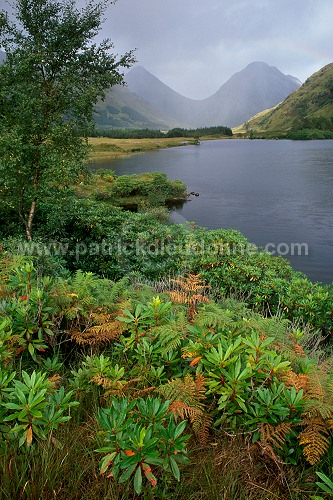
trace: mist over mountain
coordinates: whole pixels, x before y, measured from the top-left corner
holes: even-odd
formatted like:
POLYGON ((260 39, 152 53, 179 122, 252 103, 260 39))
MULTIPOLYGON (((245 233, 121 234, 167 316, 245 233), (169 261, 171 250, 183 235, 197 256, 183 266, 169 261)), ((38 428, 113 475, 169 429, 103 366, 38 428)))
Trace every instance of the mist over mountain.
POLYGON ((178 126, 178 121, 172 117, 156 109, 152 104, 130 91, 127 87, 120 85, 115 85, 107 92, 104 100, 99 102, 95 107, 95 112, 94 119, 98 128, 105 128, 109 127, 122 128, 144 128, 165 130, 178 126))
POLYGON ((200 127, 218 125, 236 126, 263 110, 274 106, 283 100, 292 92, 300 86, 301 82, 293 76, 285 75, 275 67, 262 62, 253 62, 240 72, 236 73, 213 95, 203 100, 193 100, 181 95, 167 86, 141 66, 135 66, 126 74, 125 79, 130 91, 143 98, 159 111, 167 114, 179 122, 178 126, 200 127))
MULTIPOLYGON (((125 76, 126 86, 116 85, 107 92, 104 100, 99 101, 95 108, 94 118, 98 127, 135 128, 145 128, 166 130, 175 127, 194 128, 219 125, 234 127, 245 122, 261 111, 272 108, 283 101, 295 90, 300 87, 301 83, 297 78, 284 74, 276 68, 263 62, 253 62, 241 71, 236 73, 213 94, 205 99, 199 100, 190 99, 178 93, 169 87, 141 66, 134 66, 125 76)), ((4 52, 0 50, 0 64, 5 60, 6 56, 4 52)))
POLYGON ((283 102, 271 109, 254 116, 243 125, 244 129, 250 130, 254 133, 275 134, 280 135, 305 130, 333 131, 333 63, 325 66, 309 77, 301 87, 287 97, 283 102))
POLYGON ((204 120, 206 121, 210 119, 214 125, 222 121, 232 127, 244 122, 255 114, 263 110, 274 106, 282 101, 295 90, 300 87, 301 82, 294 77, 284 74, 275 67, 262 62, 253 62, 241 71, 233 75, 215 94, 204 101, 205 105, 205 113, 204 120))
POLYGON ((162 113, 166 113, 176 119, 179 126, 193 126, 196 121, 200 119, 200 112, 201 102, 183 96, 169 87, 141 66, 134 66, 124 77, 130 91, 143 98, 162 113))

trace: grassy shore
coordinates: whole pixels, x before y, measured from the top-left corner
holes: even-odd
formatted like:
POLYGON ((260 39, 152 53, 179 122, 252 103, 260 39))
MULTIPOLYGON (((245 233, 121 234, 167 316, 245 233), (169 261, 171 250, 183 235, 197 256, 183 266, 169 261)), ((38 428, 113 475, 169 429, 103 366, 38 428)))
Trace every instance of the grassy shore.
POLYGON ((115 139, 98 137, 100 138, 90 138, 89 143, 92 147, 92 151, 90 155, 90 160, 93 161, 115 160, 128 157, 138 153, 142 153, 159 149, 179 146, 199 144, 197 139, 181 138, 168 138, 146 139, 115 139))

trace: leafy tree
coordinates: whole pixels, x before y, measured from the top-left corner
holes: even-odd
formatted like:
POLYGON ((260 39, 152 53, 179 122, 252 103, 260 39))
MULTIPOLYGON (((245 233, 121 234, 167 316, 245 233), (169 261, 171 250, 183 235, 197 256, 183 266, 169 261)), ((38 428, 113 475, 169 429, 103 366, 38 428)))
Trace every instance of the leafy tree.
POLYGON ((16 0, 14 4, 15 21, 13 22, 5 11, 0 11, 0 46, 6 51, 6 59, 0 70, 0 198, 18 214, 24 225, 27 239, 32 240, 32 225, 38 201, 46 197, 51 184, 59 189, 79 179, 85 172, 84 162, 88 149, 87 139, 89 130, 93 123, 93 108, 98 99, 103 97, 106 89, 124 80, 119 68, 128 67, 134 62, 132 50, 119 58, 111 53, 113 45, 108 38, 97 44, 93 41, 100 30, 108 0, 95 2, 90 0, 83 9, 77 8, 74 0, 16 0))

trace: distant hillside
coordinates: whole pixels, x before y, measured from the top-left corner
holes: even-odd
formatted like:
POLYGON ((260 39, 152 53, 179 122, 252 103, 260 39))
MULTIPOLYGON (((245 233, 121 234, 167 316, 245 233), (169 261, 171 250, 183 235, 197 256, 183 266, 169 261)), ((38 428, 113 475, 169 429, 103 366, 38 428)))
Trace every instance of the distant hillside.
POLYGON ((155 108, 161 112, 166 113, 174 118, 178 122, 178 126, 190 127, 199 125, 198 120, 200 113, 198 109, 202 102, 187 98, 178 93, 170 88, 149 72, 140 66, 135 66, 125 75, 125 80, 130 90, 148 102, 155 108))
POLYGON ((234 126, 244 122, 255 114, 280 102, 302 84, 296 78, 282 73, 276 68, 261 62, 253 62, 241 71, 235 74, 213 95, 200 101, 189 99, 177 93, 143 68, 139 66, 132 68, 127 74, 125 78, 130 90, 147 101, 162 113, 166 113, 179 122, 179 126, 198 127, 221 125, 234 126))
POLYGON ((305 83, 291 94, 281 103, 272 109, 253 117, 244 124, 244 129, 251 130, 255 133, 283 134, 308 129, 326 130, 333 131, 333 62, 324 67, 307 79, 305 83))
POLYGON ((133 93, 126 87, 117 84, 108 91, 104 100, 99 102, 95 109, 95 121, 98 128, 108 127, 123 128, 145 128, 166 130, 177 126, 178 122, 173 118, 153 108, 151 104, 133 93))
MULTIPOLYGON (((282 73, 276 68, 261 62, 253 62, 241 71, 233 75, 214 95, 202 100, 195 100, 184 97, 170 88, 142 67, 136 66, 129 71, 125 77, 128 86, 115 86, 108 91, 104 101, 100 101, 96 107, 95 120, 98 128, 145 128, 165 130, 177 127, 189 128, 209 127, 219 125, 233 127, 245 122, 258 113, 279 103, 300 86, 300 82, 294 77, 282 73)), ((0 50, 0 65, 5 59, 5 53, 0 50)))
POLYGON ((214 125, 223 117, 225 123, 231 126, 239 125, 257 113, 274 106, 279 103, 295 90, 300 87, 301 83, 298 79, 289 75, 285 75, 275 67, 266 64, 262 62, 253 62, 241 71, 233 75, 215 94, 204 101, 207 107, 205 120, 210 117, 214 125))

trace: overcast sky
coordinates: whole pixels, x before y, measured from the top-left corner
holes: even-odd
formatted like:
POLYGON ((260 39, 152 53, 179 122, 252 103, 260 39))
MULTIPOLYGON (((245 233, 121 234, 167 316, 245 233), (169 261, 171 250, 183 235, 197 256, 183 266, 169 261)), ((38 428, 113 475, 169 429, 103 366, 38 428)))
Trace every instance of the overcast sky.
POLYGON ((303 82, 313 73, 325 65, 333 61, 333 0, 118 0, 107 9, 107 19, 103 26, 103 35, 111 38, 115 45, 115 51, 119 53, 135 48, 138 63, 176 91, 188 97, 199 99, 207 97, 212 94, 236 72, 241 70, 253 61, 262 61, 276 67, 284 73, 294 75, 303 82))

